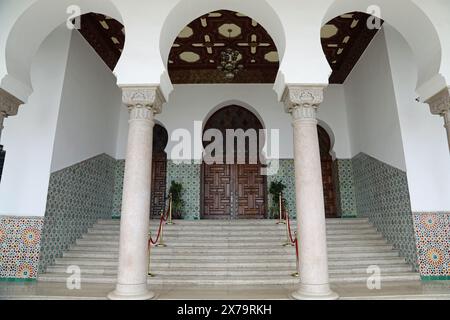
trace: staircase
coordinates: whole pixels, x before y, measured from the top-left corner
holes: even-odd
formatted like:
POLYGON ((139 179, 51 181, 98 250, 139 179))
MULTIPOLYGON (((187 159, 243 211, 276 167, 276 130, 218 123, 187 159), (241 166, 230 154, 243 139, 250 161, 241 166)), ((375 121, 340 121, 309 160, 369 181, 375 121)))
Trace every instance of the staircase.
MULTIPOLYGON (((234 220, 226 221, 204 220, 202 221, 176 221, 175 225, 165 227, 164 232, 165 248, 152 248, 151 270, 156 276, 148 280, 149 284, 158 285, 288 285, 298 283, 298 279, 290 276, 295 270, 295 248, 281 246, 286 240, 285 225, 276 225, 274 220, 234 220)), ((365 283, 368 277, 367 270, 369 266, 376 265, 381 268, 382 281, 405 281, 420 280, 420 278, 399 254, 366 219, 332 219, 327 221, 328 252, 330 281, 336 283, 365 283)), ((66 282, 68 275, 66 271, 68 266, 75 265, 81 267, 83 283, 115 283, 117 275, 120 221, 115 220, 100 220, 60 258, 39 277, 39 281, 66 282)), ((152 229, 156 229, 158 222, 152 220, 152 229)))

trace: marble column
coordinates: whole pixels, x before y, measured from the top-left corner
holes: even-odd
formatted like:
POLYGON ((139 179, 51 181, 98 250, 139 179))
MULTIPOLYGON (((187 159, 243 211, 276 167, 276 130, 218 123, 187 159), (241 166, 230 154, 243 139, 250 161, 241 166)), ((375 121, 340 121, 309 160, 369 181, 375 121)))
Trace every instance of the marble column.
POLYGON ((162 105, 165 101, 158 87, 124 87, 123 92, 123 102, 128 107, 130 116, 129 125, 129 131, 125 169, 120 230, 119 265, 116 290, 109 294, 108 298, 114 300, 144 300, 153 298, 155 294, 148 290, 147 283, 148 261, 148 239, 150 212, 151 178, 151 171, 154 117, 162 111, 162 105))
POLYGON ((425 102, 429 104, 431 113, 435 115, 441 115, 444 119, 444 126, 446 130, 449 149, 450 152, 450 88, 446 88, 439 92, 425 102))
POLYGON ((299 260, 300 286, 298 290, 292 294, 293 298, 301 300, 322 299, 337 299, 338 295, 331 290, 329 284, 327 248, 325 212, 318 131, 317 110, 323 99, 323 87, 298 85, 298 86, 287 86, 283 99, 287 112, 293 116, 294 140, 294 153, 297 219, 297 231, 299 242, 299 260))

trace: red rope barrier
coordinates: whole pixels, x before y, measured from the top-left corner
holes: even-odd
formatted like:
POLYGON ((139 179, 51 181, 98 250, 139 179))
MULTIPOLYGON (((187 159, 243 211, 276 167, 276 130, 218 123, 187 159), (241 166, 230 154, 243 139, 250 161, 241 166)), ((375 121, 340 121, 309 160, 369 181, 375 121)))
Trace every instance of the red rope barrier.
POLYGON ((155 245, 157 244, 160 238, 163 226, 163 223, 167 222, 169 213, 170 207, 168 207, 165 214, 161 214, 157 237, 154 241, 151 236, 149 237, 148 246, 155 245))
MULTIPOLYGON (((299 243, 298 238, 296 235, 295 239, 292 234, 290 222, 290 217, 287 211, 285 214, 287 222, 287 226, 289 239, 293 245, 294 244, 295 244, 296 252, 296 257, 298 263, 299 261, 299 243)), ((283 204, 283 208, 286 212, 286 209, 283 204)), ((284 205, 284 200, 283 203, 284 205)))

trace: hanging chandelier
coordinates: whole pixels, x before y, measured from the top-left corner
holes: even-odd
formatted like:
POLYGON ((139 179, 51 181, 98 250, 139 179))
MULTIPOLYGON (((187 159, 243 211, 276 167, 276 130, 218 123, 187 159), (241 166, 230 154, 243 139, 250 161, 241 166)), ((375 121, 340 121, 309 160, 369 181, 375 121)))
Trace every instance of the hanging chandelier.
MULTIPOLYGON (((221 60, 218 69, 224 73, 227 80, 231 80, 235 78, 235 75, 239 73, 240 71, 244 69, 243 65, 238 63, 241 57, 242 57, 240 52, 231 48, 228 48, 221 52, 221 60)), ((229 39, 231 39, 231 35, 232 29, 228 30, 229 34, 229 39)))

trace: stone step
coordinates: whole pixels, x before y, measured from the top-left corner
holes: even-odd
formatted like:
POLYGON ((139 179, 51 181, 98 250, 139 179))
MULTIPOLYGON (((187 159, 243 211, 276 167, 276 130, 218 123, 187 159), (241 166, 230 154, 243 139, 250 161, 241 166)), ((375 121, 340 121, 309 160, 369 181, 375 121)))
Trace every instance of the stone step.
MULTIPOLYGON (((277 230, 273 228, 267 230, 256 228, 252 230, 218 230, 214 231, 208 230, 192 230, 188 229, 184 230, 178 230, 167 228, 164 229, 164 234, 168 236, 188 237, 197 236, 200 234, 206 237, 235 236, 256 236, 260 235, 275 236, 283 236, 287 233, 285 229, 277 230)), ((374 228, 368 227, 369 228, 352 230, 346 229, 337 229, 327 230, 327 235, 374 235, 379 233, 374 228)), ((100 236, 104 235, 109 236, 120 236, 120 230, 96 229, 89 229, 87 235, 96 235, 100 236)), ((154 236, 158 231, 152 231, 154 236)))
MULTIPOLYGON (((172 225, 166 225, 165 228, 167 230, 179 230, 206 231, 237 231, 235 230, 243 231, 266 230, 270 231, 275 230, 281 230, 286 231, 286 225, 278 225, 274 224, 260 225, 191 225, 178 225, 180 224, 172 225)), ((327 224, 326 226, 327 230, 349 230, 372 229, 376 229, 371 224, 365 223, 361 223, 359 224, 327 224)), ((120 231, 120 225, 96 224, 88 230, 103 230, 120 231)), ((154 231, 159 228, 159 224, 157 225, 151 225, 150 229, 154 231)), ((291 224, 291 228, 294 230, 296 226, 295 224, 291 224)))
MULTIPOLYGON (((219 277, 175 276, 165 277, 161 276, 157 276, 152 278, 148 278, 148 285, 180 285, 203 286, 213 285, 213 286, 236 285, 242 286, 262 285, 290 285, 299 283, 299 279, 287 276, 274 276, 270 277, 264 276, 257 276, 235 277, 223 276, 219 277)), ((398 281, 417 281, 421 277, 411 272, 404 273, 394 273, 381 275, 381 282, 398 281)), ((345 274, 335 274, 330 276, 330 282, 336 282, 340 283, 347 282, 367 282, 368 274, 355 274, 351 275, 345 274)), ((116 283, 116 277, 113 275, 82 275, 82 279, 83 283, 104 283, 112 284, 116 283)), ((58 282, 67 282, 67 274, 63 273, 55 273, 53 274, 44 274, 39 277, 39 281, 58 282)))
MULTIPOLYGON (((239 226, 248 225, 246 226, 265 225, 275 225, 279 220, 267 219, 262 219, 260 220, 174 220, 175 225, 198 226, 208 226, 212 225, 219 226, 228 225, 239 226)), ((369 224, 369 220, 365 218, 354 218, 350 219, 327 219, 326 222, 327 225, 340 225, 369 224)), ((100 220, 96 223, 99 225, 120 225, 120 220, 117 220, 100 220)), ((149 225, 159 225, 159 220, 152 220, 149 225)), ((296 225, 296 220, 291 220, 291 225, 296 225)))
MULTIPOLYGON (((152 265, 158 265, 163 268, 172 267, 179 267, 179 266, 195 268, 212 267, 224 267, 224 261, 210 260, 205 257, 201 259, 190 259, 192 258, 173 260, 175 259, 152 259, 152 265)), ((362 266, 398 264, 405 264, 405 259, 400 257, 364 258, 350 260, 347 258, 329 258, 329 267, 355 265, 362 266)), ((228 268, 247 268, 260 267, 275 268, 285 266, 295 267, 295 258, 279 260, 263 259, 251 259, 243 258, 236 261, 227 261, 226 264, 228 268)), ((63 265, 67 266, 71 265, 84 266, 112 266, 116 267, 118 264, 118 259, 100 258, 82 258, 65 257, 61 258, 57 258, 54 265, 63 265)))
MULTIPOLYGON (((239 247, 246 247, 250 245, 250 243, 240 240, 212 240, 208 239, 207 242, 205 239, 187 242, 182 240, 176 240, 170 239, 170 242, 166 241, 166 244, 172 247, 184 246, 195 247, 220 247, 225 245, 239 247)), ((328 244, 330 247, 335 246, 353 246, 357 245, 364 246, 371 246, 388 245, 385 239, 366 240, 350 239, 342 239, 336 240, 328 238, 328 244)), ((76 240, 77 245, 112 246, 119 247, 119 240, 109 240, 89 239, 84 238, 76 240)), ((287 239, 281 238, 277 239, 271 240, 264 239, 257 242, 251 243, 251 245, 264 247, 267 246, 279 246, 285 243, 287 239)))
MULTIPOLYGON (((292 247, 281 247, 280 244, 266 247, 262 246, 251 246, 241 247, 223 246, 210 248, 206 247, 179 246, 175 247, 163 247, 165 248, 155 247, 151 249, 153 253, 164 251, 164 252, 172 254, 185 254, 189 253, 208 254, 214 253, 224 255, 231 253, 261 253, 259 254, 271 253, 290 252, 295 249, 292 247)), ((366 246, 328 247, 328 253, 349 252, 365 252, 369 251, 374 252, 389 252, 393 251, 393 245, 381 245, 379 246, 366 246)), ((119 246, 87 246, 76 245, 71 246, 70 251, 83 252, 91 252, 106 253, 108 252, 119 253, 119 246)))
MULTIPOLYGON (((247 243, 251 241, 262 242, 283 242, 287 236, 283 234, 275 235, 229 235, 207 236, 209 235, 202 236, 198 234, 186 235, 181 236, 170 234, 164 234, 164 239, 168 242, 198 242, 198 241, 205 242, 234 242, 241 241, 247 243)), ((342 241, 353 240, 357 241, 361 240, 384 240, 382 235, 377 233, 372 234, 340 235, 327 235, 327 241, 342 241)), ((97 240, 119 241, 120 237, 119 235, 106 235, 84 234, 81 239, 90 240, 97 240)))
MULTIPOLYGON (((289 253, 285 252, 265 252, 264 254, 258 253, 240 252, 242 253, 229 253, 225 255, 217 252, 211 252, 210 254, 188 253, 173 254, 167 251, 160 250, 158 251, 152 252, 152 258, 157 259, 163 259, 175 261, 188 259, 201 260, 231 261, 243 259, 266 260, 295 260, 295 251, 291 250, 289 253)), ((394 251, 386 252, 378 252, 369 251, 365 252, 355 252, 333 253, 328 254, 329 259, 348 258, 372 258, 399 257, 398 253, 394 251)), ((89 252, 72 250, 64 253, 62 257, 69 258, 99 258, 118 259, 119 254, 112 252, 89 252)))
MULTIPOLYGON (((250 276, 254 275, 263 276, 290 276, 296 268, 288 268, 284 267, 276 269, 260 268, 256 267, 252 269, 233 269, 221 267, 222 268, 209 268, 195 269, 178 267, 180 268, 161 268, 152 265, 151 273, 160 276, 242 276, 250 276)), ((82 268, 82 275, 117 275, 117 267, 86 267, 82 268)), ((358 273, 360 274, 367 273, 367 267, 358 266, 338 267, 329 268, 330 275, 335 274, 349 274, 358 273)), ((392 265, 380 266, 381 274, 411 272, 412 268, 406 265, 392 265)), ((48 267, 47 273, 66 273, 68 267, 60 266, 48 267)))

